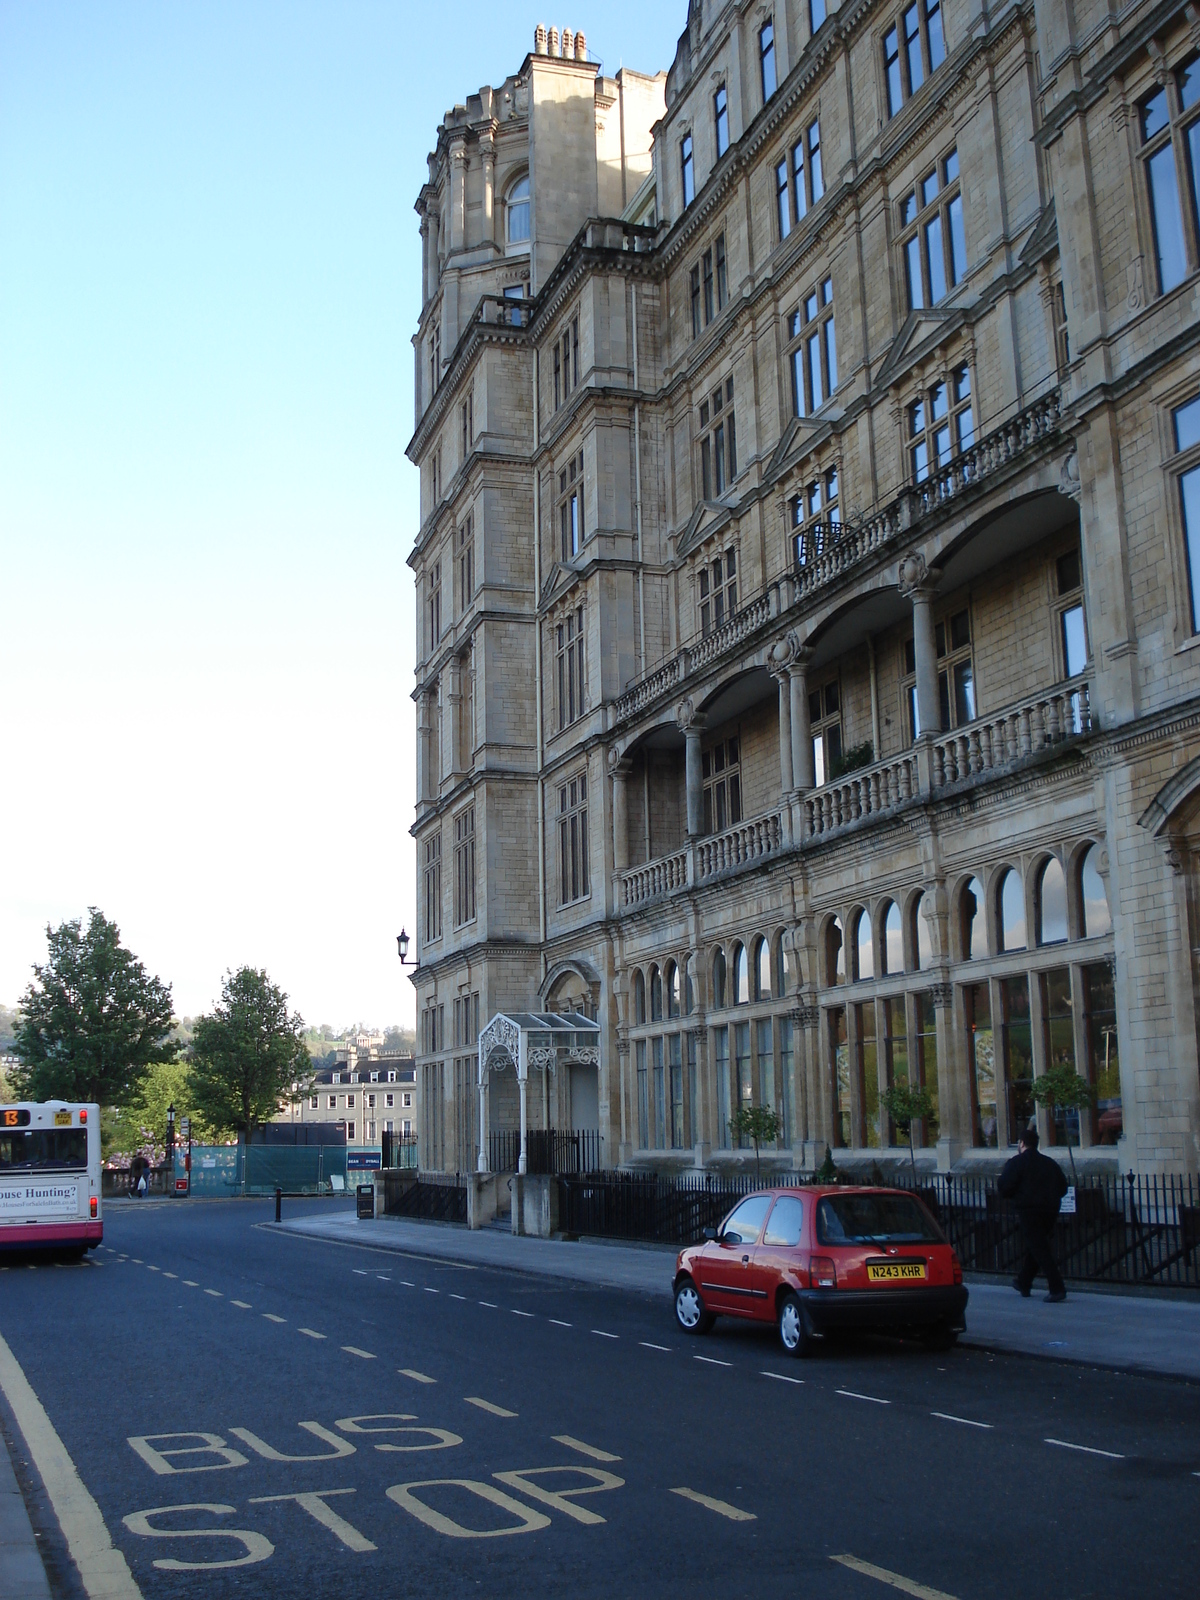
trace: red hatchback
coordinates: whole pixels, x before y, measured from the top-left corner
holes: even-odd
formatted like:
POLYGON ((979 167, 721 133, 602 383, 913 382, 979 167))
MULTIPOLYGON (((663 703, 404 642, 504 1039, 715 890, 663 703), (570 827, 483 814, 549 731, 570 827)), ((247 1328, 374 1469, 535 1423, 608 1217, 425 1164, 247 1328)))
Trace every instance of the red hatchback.
POLYGON ((776 1323, 784 1350, 798 1357, 828 1331, 845 1328, 918 1333, 941 1345, 951 1345, 965 1326, 964 1314, 968 1296, 958 1258, 929 1212, 916 1196, 902 1190, 816 1186, 765 1191, 743 1198, 718 1229, 706 1229, 706 1243, 681 1250, 673 1283, 678 1326, 686 1333, 706 1334, 718 1314, 776 1323))

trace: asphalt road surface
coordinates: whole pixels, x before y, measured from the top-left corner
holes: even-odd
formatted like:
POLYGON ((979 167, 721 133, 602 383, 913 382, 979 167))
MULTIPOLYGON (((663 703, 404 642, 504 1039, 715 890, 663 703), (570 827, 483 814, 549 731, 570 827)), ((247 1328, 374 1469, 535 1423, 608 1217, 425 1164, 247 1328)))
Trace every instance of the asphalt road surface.
MULTIPOLYGON (((36 1399, 45 1413, 42 1455, 62 1441, 57 1503, 91 1496, 132 1575, 129 1596, 377 1598, 381 1596, 765 1596, 784 1589, 828 1600, 886 1600, 888 1593, 960 1599, 1194 1594, 1200 1544, 1200 1389, 1186 1384, 962 1349, 943 1355, 881 1339, 835 1346, 802 1363, 785 1358, 770 1333, 721 1322, 707 1339, 686 1339, 675 1328, 669 1302, 275 1232, 269 1202, 153 1202, 107 1213, 104 1246, 83 1265, 11 1265, 0 1271, 0 1331, 36 1399)), ((88 1547, 87 1516, 71 1514, 65 1536, 2 1397, 0 1411, 59 1594, 85 1593, 67 1553, 69 1533, 88 1547)))

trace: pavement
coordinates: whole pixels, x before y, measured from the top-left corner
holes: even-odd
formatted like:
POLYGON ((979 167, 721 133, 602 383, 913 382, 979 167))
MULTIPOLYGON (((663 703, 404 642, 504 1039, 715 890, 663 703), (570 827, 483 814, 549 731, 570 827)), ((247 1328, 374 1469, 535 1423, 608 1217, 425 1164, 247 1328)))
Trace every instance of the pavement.
MULTIPOLYGON (((54 1600, 378 1600, 379 1595, 526 1600, 531 1593, 577 1600, 754 1600, 783 1589, 835 1600, 883 1600, 899 1591, 928 1600, 1100 1600, 1116 1594, 1193 1595, 1200 1477, 1200 1383, 971 1346, 941 1352, 882 1338, 821 1347, 802 1363, 784 1356, 771 1329, 722 1318, 706 1338, 681 1334, 667 1294, 672 1251, 592 1242, 538 1241, 394 1219, 357 1223, 349 1203, 295 1200, 277 1227, 270 1199, 106 1208, 104 1242, 85 1262, 0 1260, 0 1433, 8 1437, 54 1600)), ((11 1495, 6 1516, 19 1538, 0 1548, 0 1600, 22 1600, 17 1559, 31 1547, 11 1495)), ((1024 1316, 1061 1312, 1037 1302, 1013 1307, 1024 1316)))
POLYGON ((24 1500, 17 1482, 7 1439, 0 1431, 0 1595, 5 1600, 51 1600, 51 1592, 42 1559, 24 1500))
MULTIPOLYGON (((978 1348, 1200 1382, 1200 1301, 1071 1288, 1066 1303, 1046 1304, 1040 1282, 1029 1300, 1021 1298, 1007 1282, 969 1278, 968 1330, 959 1342, 978 1348)), ((617 1242, 528 1238, 490 1227, 471 1231, 452 1225, 389 1217, 360 1221, 350 1212, 285 1219, 280 1228, 312 1238, 536 1275, 547 1279, 669 1298, 676 1251, 673 1247, 632 1245, 617 1242)))

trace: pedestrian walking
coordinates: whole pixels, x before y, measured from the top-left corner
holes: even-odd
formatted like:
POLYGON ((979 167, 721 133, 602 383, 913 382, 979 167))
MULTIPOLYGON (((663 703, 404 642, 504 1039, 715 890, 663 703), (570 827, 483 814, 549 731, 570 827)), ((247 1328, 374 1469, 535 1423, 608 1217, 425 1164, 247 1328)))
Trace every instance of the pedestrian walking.
POLYGON ((1068 1185, 1065 1176, 1057 1163, 1040 1152, 1037 1128, 1031 1124, 1022 1135, 1018 1154, 1007 1163, 1001 1174, 998 1185, 999 1195, 1014 1202, 1020 1220, 1025 1247, 1025 1257, 1012 1286, 1024 1297, 1029 1297, 1039 1269, 1045 1276, 1049 1291, 1045 1299, 1053 1304, 1066 1299, 1065 1286, 1052 1252, 1051 1235, 1068 1185))

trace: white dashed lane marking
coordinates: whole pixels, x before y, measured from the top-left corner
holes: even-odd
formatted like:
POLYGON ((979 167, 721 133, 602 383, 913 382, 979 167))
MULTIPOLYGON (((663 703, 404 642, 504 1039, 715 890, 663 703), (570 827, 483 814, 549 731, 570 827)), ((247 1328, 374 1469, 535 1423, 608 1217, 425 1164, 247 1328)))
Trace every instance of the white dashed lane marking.
POLYGON ((1051 1438, 1046 1438, 1044 1442, 1050 1445, 1078 1452, 1090 1454, 1109 1459, 1120 1460, 1126 1459, 1122 1454, 1105 1450, 1051 1438))
POLYGON ((934 1417, 956 1423, 984 1430, 992 1430, 994 1425, 979 1421, 937 1411, 929 1413, 934 1417))
POLYGON ((590 1331, 597 1336, 612 1340, 619 1339, 618 1335, 603 1330, 593 1329, 590 1331))
POLYGON ((193 1280, 182 1280, 183 1284, 190 1287, 197 1287, 199 1286, 197 1282, 193 1280))
POLYGON ((316 1340, 323 1340, 327 1337, 323 1333, 304 1327, 299 1327, 297 1331, 301 1334, 316 1340))
POLYGON ((703 1363, 728 1368, 732 1366, 731 1362, 699 1355, 694 1355, 693 1359, 703 1363))
POLYGON ((848 1568, 899 1590, 919 1600, 956 1600, 945 1592, 919 1583, 906 1577, 850 1555, 834 1555, 830 1559, 848 1568))
POLYGON ((223 1296, 221 1292, 213 1289, 205 1289, 205 1293, 210 1296, 218 1298, 222 1298, 223 1296))
POLYGON ((397 1369, 400 1374, 422 1384, 433 1384, 437 1381, 434 1378, 414 1369, 403 1368, 397 1369))
POLYGON ((586 1443, 572 1436, 563 1434, 552 1436, 554 1441, 597 1461, 611 1463, 620 1461, 620 1456, 603 1450, 598 1447, 586 1443))
POLYGON ((249 1303, 236 1299, 229 1302, 233 1305, 242 1309, 252 1309, 252 1307, 249 1303))
POLYGON ((732 1521, 742 1522, 756 1520, 755 1514, 745 1511, 717 1498, 711 1497, 685 1487, 671 1488, 670 1492, 716 1513, 732 1521))
POLYGON ((342 1345, 342 1350, 361 1359, 368 1360, 376 1359, 374 1354, 354 1346, 346 1345, 342 1345))
POLYGON ((176 1280, 178 1275, 171 1272, 164 1272, 164 1276, 169 1279, 176 1280))
POLYGON ((516 1418, 518 1413, 495 1404, 482 1398, 474 1396, 464 1396, 465 1402, 493 1415, 503 1418, 516 1418))
POLYGON ((838 1389, 834 1391, 839 1395, 881 1405, 890 1405, 892 1401, 882 1398, 844 1389, 838 1389))
POLYGON ((776 1381, 781 1381, 790 1384, 799 1386, 803 1385, 805 1380, 766 1370, 762 1370, 761 1375, 776 1381))
POLYGON ((571 1323, 560 1319, 552 1318, 547 1319, 554 1325, 567 1328, 573 1327, 571 1323))
POLYGON ((277 1315, 269 1313, 263 1314, 264 1320, 269 1320, 274 1323, 279 1324, 286 1324, 286 1319, 277 1315))
POLYGON ((481 1300, 477 1303, 481 1306, 492 1309, 496 1309, 497 1307, 495 1303, 487 1302, 481 1300))
POLYGON ((532 1313, 514 1308, 512 1314, 520 1317, 529 1318, 533 1318, 534 1314, 532 1313))

